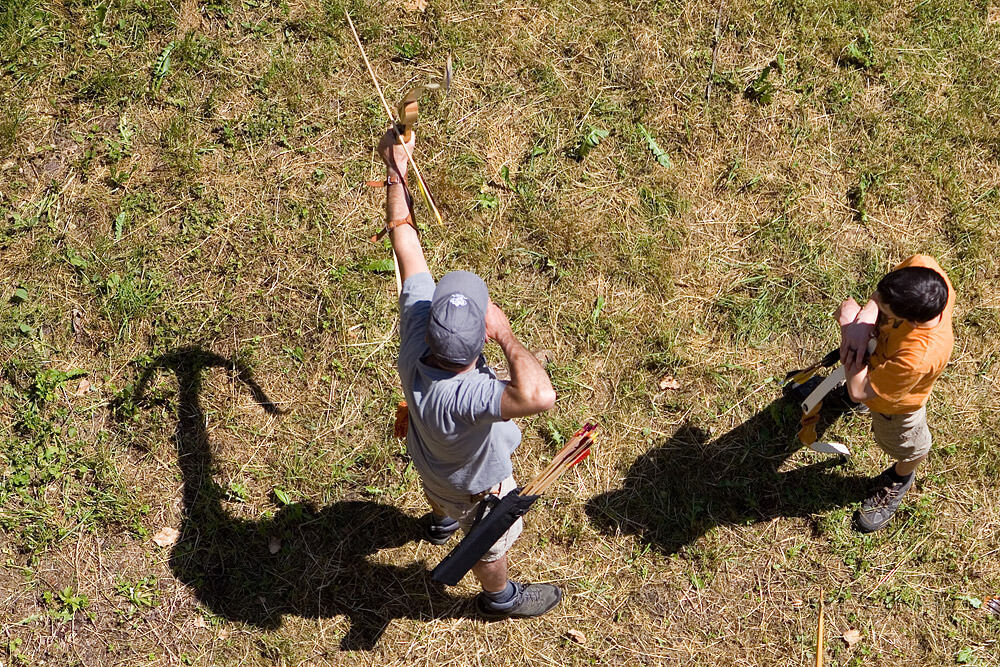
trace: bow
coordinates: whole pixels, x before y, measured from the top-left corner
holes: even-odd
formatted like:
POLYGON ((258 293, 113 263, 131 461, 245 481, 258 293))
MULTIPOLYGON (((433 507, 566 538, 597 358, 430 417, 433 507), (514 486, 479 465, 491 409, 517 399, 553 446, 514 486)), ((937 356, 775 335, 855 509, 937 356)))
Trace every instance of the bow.
MULTIPOLYGON (((833 371, 816 386, 803 400, 800 405, 803 415, 800 421, 800 429, 797 436, 801 443, 818 452, 850 456, 850 451, 844 444, 833 442, 817 442, 818 437, 816 429, 823 400, 832 390, 846 382, 846 369, 841 365, 833 371)), ((840 361, 839 349, 834 349, 817 362, 804 369, 789 372, 786 376, 786 388, 795 388, 803 385, 822 369, 832 367, 840 361)), ((868 352, 873 353, 877 342, 872 338, 868 344, 868 352)))
MULTIPOLYGON (((810 391, 800 404, 802 415, 797 437, 802 444, 817 452, 847 456, 851 453, 844 444, 833 442, 818 442, 817 426, 823 401, 830 392, 845 381, 845 372, 842 366, 832 372, 810 391)), ((786 390, 802 387, 822 369, 831 367, 839 362, 839 349, 834 349, 822 358, 805 369, 791 371, 785 376, 786 390)))
POLYGON ((443 221, 419 168, 406 144, 412 135, 412 126, 416 122, 419 108, 418 101, 420 95, 427 89, 436 88, 436 83, 417 87, 411 90, 398 105, 395 117, 386 99, 372 67, 349 12, 345 6, 344 12, 355 41, 365 63, 367 70, 389 119, 397 140, 403 147, 407 157, 407 161, 417 178, 418 188, 426 205, 431 212, 438 224, 443 225, 443 221))

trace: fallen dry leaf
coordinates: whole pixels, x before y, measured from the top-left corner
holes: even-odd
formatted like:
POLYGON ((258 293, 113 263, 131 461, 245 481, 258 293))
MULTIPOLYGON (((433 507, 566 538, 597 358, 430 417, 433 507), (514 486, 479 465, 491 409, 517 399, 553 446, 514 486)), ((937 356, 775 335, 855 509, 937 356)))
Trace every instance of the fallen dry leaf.
POLYGON ((404 0, 404 8, 408 11, 425 11, 428 5, 428 0, 404 0))
POLYGON ((229 631, 225 629, 220 629, 217 636, 220 640, 226 640, 229 636, 229 631))
POLYGON ((853 648, 862 638, 861 633, 857 629, 851 628, 843 633, 842 638, 845 642, 849 648, 853 648))
POLYGON ((272 555, 279 552, 282 545, 282 541, 279 537, 273 536, 269 540, 268 549, 272 555))
POLYGON ((84 316, 83 312, 78 309, 74 308, 72 312, 71 321, 71 327, 74 334, 78 334, 82 332, 83 328, 83 322, 84 316))
POLYGON ((678 390, 682 387, 675 377, 669 374, 664 374, 659 381, 659 386, 660 390, 678 390))
POLYGON ((180 535, 178 530, 168 526, 160 529, 157 533, 153 535, 152 540, 156 545, 164 548, 175 544, 178 540, 180 535))
POLYGON ((193 620, 193 625, 195 628, 206 629, 208 626, 207 622, 203 616, 198 616, 193 620))
POLYGON ((791 601, 791 605, 795 608, 799 608, 803 607, 803 600, 799 598, 793 598, 791 601))
POLYGON ((586 644, 586 639, 585 635, 581 632, 575 629, 571 629, 565 632, 567 638, 579 644, 586 644))
POLYGON ((91 383, 85 378, 80 380, 78 387, 74 395, 83 396, 89 391, 91 387, 91 383))

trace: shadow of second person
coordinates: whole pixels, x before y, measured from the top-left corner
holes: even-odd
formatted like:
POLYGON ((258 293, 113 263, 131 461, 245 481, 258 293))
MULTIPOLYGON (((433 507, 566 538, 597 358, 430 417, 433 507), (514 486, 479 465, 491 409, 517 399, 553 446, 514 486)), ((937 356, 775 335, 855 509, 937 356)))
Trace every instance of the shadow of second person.
MULTIPOLYGON (((737 427, 717 437, 691 424, 683 424, 673 435, 637 458, 625 475, 621 488, 592 497, 585 508, 592 522, 604 532, 634 534, 651 546, 669 555, 681 550, 718 525, 738 525, 766 521, 779 517, 810 516, 814 513, 862 500, 871 480, 867 477, 845 475, 836 470, 842 459, 832 458, 784 472, 779 472, 786 460, 801 447, 796 438, 800 414, 797 404, 781 397, 737 427)), ((844 412, 838 401, 829 400, 824 406, 817 429, 819 436, 844 412)))

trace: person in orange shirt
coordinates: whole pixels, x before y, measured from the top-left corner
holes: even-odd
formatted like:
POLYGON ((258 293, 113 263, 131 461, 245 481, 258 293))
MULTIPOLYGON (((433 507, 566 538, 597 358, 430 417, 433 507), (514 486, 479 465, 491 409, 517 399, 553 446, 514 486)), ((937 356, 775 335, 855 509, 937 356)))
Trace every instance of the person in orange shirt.
POLYGON ((864 404, 871 412, 873 433, 876 444, 897 461, 875 479, 874 489, 854 517, 858 530, 872 533, 887 524, 913 482, 915 470, 928 454, 932 441, 927 424, 925 405, 935 381, 944 370, 953 349, 952 312, 955 294, 948 277, 934 258, 915 254, 904 261, 882 279, 864 308, 851 298, 844 301, 834 315, 841 327, 841 360, 845 368, 847 392, 852 400, 864 404), (868 341, 873 336, 876 340, 874 351, 867 356, 868 341))

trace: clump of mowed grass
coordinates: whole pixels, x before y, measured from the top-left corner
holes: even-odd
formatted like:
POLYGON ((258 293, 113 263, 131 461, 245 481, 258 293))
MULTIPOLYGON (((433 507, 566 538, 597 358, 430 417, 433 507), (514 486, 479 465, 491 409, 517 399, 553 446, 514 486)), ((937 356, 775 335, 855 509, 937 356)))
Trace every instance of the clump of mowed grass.
POLYGON ((851 3, 681 4, 481 8, 454 2, 382 11, 359 3, 127 2, 7 3, 0 16, 0 249, 0 462, 7 662, 82 662, 411 664, 489 662, 780 664, 813 660, 818 596, 825 597, 828 665, 897 662, 992 664, 996 622, 982 607, 1000 580, 989 546, 998 508, 987 483, 998 464, 989 437, 997 365, 995 128, 988 111, 1000 88, 983 55, 1000 47, 987 7, 973 3, 864 7, 851 3), (529 480, 587 418, 601 423, 600 445, 532 510, 511 557, 513 577, 558 583, 568 595, 555 613, 530 623, 481 624, 471 620, 475 581, 441 592, 428 584, 428 571, 447 551, 418 541, 417 519, 426 512, 418 478, 390 427, 397 400, 395 291, 388 248, 366 241, 382 223, 381 196, 360 186, 383 173, 372 149, 387 123, 343 19, 349 9, 391 102, 454 64, 452 88, 423 98, 416 157, 445 217, 438 227, 418 200, 415 211, 432 272, 475 269, 530 348, 551 351, 549 372, 560 397, 553 412, 519 421, 526 437, 513 460, 518 479, 529 480), (841 416, 827 430, 855 453, 846 463, 793 449, 797 410, 781 402, 778 378, 833 348, 838 333, 829 315, 845 295, 863 299, 894 262, 918 250, 938 256, 958 289, 955 357, 928 404, 936 448, 888 530, 859 536, 849 522, 869 479, 889 464, 871 442, 864 416, 841 416), (851 628, 862 638, 852 646, 839 638, 851 628))

